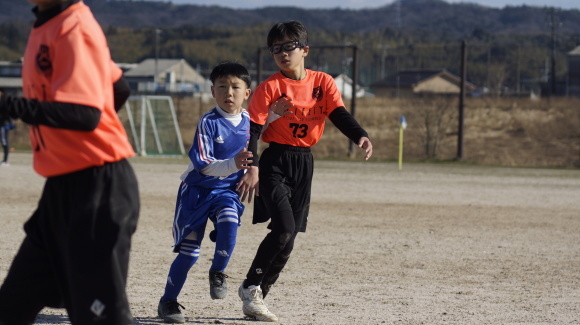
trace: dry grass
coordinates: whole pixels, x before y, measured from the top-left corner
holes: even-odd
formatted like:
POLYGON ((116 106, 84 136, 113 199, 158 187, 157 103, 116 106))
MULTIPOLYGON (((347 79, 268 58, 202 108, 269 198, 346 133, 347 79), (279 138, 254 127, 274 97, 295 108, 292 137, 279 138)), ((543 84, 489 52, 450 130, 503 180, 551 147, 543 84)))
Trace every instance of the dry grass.
MULTIPOLYGON (((464 116, 464 136, 462 161, 490 165, 553 167, 580 167, 580 99, 560 99, 533 101, 527 98, 507 99, 480 99, 468 98, 465 103, 464 116)), ((458 140, 458 103, 456 99, 440 99, 378 99, 363 101, 357 104, 356 118, 368 131, 374 145, 375 158, 391 160, 398 158, 399 116, 404 114, 409 125, 404 132, 404 156, 406 160, 451 160, 457 158, 458 140)), ((316 153, 321 157, 333 156, 338 157, 346 155, 346 139, 331 125, 316 149, 316 153)))
MULTIPOLYGON (((548 167, 580 167, 580 98, 564 98, 533 100, 526 98, 466 98, 464 114, 464 136, 462 161, 490 165, 548 167)), ((358 100, 356 110, 356 119, 368 131, 374 146, 374 160, 395 160, 398 156, 399 130, 399 117, 404 114, 409 126, 404 132, 404 161, 437 160, 454 160, 457 156, 458 103, 456 98, 396 99, 377 99, 358 100)), ((185 146, 190 146, 199 116, 213 107, 213 101, 203 102, 197 98, 175 98, 175 104, 185 146)), ((322 140, 313 149, 316 158, 347 158, 349 150, 348 140, 329 122, 322 140)), ((20 122, 16 131, 12 131, 12 145, 18 149, 29 150, 26 128, 20 122)), ((355 159, 363 156, 354 146, 355 159)))

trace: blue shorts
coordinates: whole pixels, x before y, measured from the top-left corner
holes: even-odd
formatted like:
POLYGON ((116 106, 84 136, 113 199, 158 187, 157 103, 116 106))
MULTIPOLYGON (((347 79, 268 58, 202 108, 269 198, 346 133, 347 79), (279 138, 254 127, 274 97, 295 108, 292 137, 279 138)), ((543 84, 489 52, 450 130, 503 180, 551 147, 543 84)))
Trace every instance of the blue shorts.
POLYGON ((216 213, 222 209, 228 207, 234 207, 238 212, 239 225, 241 222, 241 217, 244 211, 244 205, 240 202, 238 193, 232 189, 211 189, 194 186, 182 182, 179 188, 177 195, 176 204, 173 227, 174 246, 173 251, 179 253, 179 247, 184 238, 194 230, 197 234, 197 239, 201 244, 208 219, 215 222, 216 213))

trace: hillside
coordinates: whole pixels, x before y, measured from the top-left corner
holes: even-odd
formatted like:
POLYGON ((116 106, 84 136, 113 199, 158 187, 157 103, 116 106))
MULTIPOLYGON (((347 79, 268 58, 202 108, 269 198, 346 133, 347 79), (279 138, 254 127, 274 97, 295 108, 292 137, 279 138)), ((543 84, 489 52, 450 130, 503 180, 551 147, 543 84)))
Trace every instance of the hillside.
MULTIPOLYGON (((456 37, 469 34, 476 29, 482 29, 490 33, 536 34, 546 32, 548 8, 522 6, 497 9, 467 3, 451 4, 441 0, 401 0, 400 8, 395 3, 371 9, 352 10, 344 9, 305 9, 293 7, 266 7, 249 10, 233 9, 217 6, 175 5, 169 2, 141 1, 122 1, 84 0, 92 9, 98 20, 105 26, 127 27, 136 28, 149 26, 162 27, 174 27, 183 25, 212 26, 231 26, 244 27, 290 19, 299 19, 312 28, 333 31, 365 32, 387 28, 393 28, 411 31, 418 30, 429 30, 456 37)), ((31 21, 30 4, 24 1, 0 0, 0 22, 5 23, 21 21, 31 21)), ((561 33, 573 33, 580 30, 580 10, 558 10, 558 25, 561 33)))
MULTIPOLYGON (((122 1, 86 0, 106 33, 113 58, 117 62, 138 62, 156 56, 156 47, 160 58, 182 58, 205 73, 222 60, 235 60, 255 71, 257 66, 256 50, 264 45, 265 35, 273 22, 294 19, 303 20, 309 31, 309 43, 312 48, 332 45, 355 44, 358 49, 358 69, 360 85, 367 87, 389 75, 404 70, 446 70, 458 75, 460 64, 460 44, 463 39, 468 43, 468 79, 475 85, 489 89, 495 96, 503 93, 518 94, 540 93, 553 69, 556 83, 565 86, 567 81, 567 53, 580 44, 580 10, 559 10, 548 8, 524 6, 507 7, 499 9, 464 3, 451 4, 441 0, 407 0, 370 9, 353 10, 343 9, 308 9, 293 7, 266 7, 254 9, 234 9, 218 6, 174 5, 169 2, 153 1, 122 1), (546 64, 553 58, 554 66, 546 64)), ((0 0, 0 61, 18 60, 22 56, 32 19, 31 4, 24 1, 0 0)), ((307 67, 335 74, 351 72, 348 54, 343 49, 317 50, 307 58, 307 67)), ((276 69, 270 60, 264 60, 264 70, 269 71, 276 69)))

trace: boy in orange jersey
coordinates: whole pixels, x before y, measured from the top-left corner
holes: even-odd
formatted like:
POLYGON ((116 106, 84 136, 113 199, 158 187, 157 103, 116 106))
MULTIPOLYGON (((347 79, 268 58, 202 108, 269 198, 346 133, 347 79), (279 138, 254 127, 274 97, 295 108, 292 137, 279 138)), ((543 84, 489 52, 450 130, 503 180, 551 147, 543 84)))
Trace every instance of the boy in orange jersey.
POLYGON ((34 171, 47 179, 36 210, 24 226, 26 235, 0 289, 0 325, 32 324, 37 314, 45 307, 66 308, 71 324, 129 324, 133 322, 125 291, 132 234, 136 228, 139 210, 139 197, 137 181, 132 168, 126 159, 135 155, 117 113, 129 95, 129 89, 120 69, 112 61, 104 33, 88 8, 81 0, 28 0, 37 5, 34 9, 36 20, 30 34, 25 53, 22 74, 24 97, 0 96, 0 118, 7 116, 20 119, 28 124, 33 154, 34 171))
MULTIPOLYGON (((304 61, 309 52, 307 32, 303 24, 295 20, 274 24, 267 37, 267 43, 271 54, 280 70, 259 85, 251 98, 248 109, 251 119, 249 150, 253 152, 254 164, 258 163, 257 141, 261 134, 263 142, 270 143, 259 160, 259 196, 255 198, 253 223, 270 221, 269 232, 259 246, 256 255, 244 281, 237 291, 243 303, 244 315, 263 321, 278 321, 277 317, 269 311, 263 301, 270 288, 275 282, 290 256, 298 232, 305 232, 310 203, 311 185, 313 173, 313 159, 310 149, 322 137, 326 117, 344 134, 365 151, 366 161, 372 156, 372 145, 367 133, 346 110, 340 94, 332 77, 326 73, 305 69, 304 61)), ((255 173, 256 169, 249 169, 248 174, 255 173)))

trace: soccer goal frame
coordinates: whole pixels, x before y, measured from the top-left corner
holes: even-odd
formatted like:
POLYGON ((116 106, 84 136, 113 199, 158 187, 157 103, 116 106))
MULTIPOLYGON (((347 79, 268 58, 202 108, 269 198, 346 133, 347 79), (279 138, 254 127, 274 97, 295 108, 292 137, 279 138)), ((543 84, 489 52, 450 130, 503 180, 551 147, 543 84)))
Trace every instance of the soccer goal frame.
POLYGON ((124 105, 126 112, 126 122, 132 136, 132 145, 139 156, 149 156, 153 155, 162 156, 180 156, 185 155, 185 151, 177 118, 172 98, 169 96, 144 96, 131 96, 124 105), (158 122, 162 121, 161 130, 158 122), (133 103, 135 107, 133 110, 133 103))

